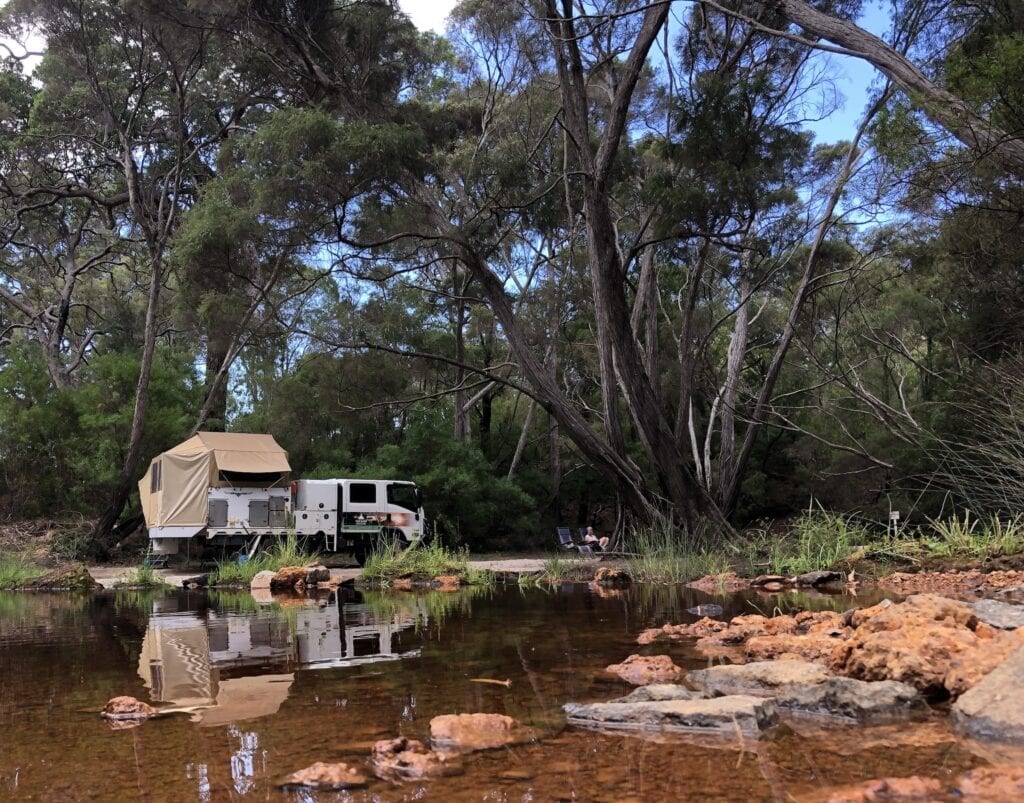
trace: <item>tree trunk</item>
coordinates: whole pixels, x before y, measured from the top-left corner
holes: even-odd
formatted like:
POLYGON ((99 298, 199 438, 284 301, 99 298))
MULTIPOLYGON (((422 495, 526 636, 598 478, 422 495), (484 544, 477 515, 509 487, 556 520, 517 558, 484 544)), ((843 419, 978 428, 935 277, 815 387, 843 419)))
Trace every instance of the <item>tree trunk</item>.
MULTIPOLYGON (((728 348, 726 374, 721 396, 721 427, 719 461, 719 502, 727 512, 723 490, 734 486, 736 431, 736 407, 738 400, 740 380, 747 349, 749 324, 750 294, 750 251, 746 250, 741 259, 741 273, 738 291, 741 304, 736 312, 733 331, 728 348)), ((710 419, 708 423, 709 431, 715 422, 710 419)))
POLYGON ((214 323, 207 327, 207 350, 205 372, 205 392, 209 403, 203 407, 206 411, 202 427, 211 431, 225 431, 226 425, 228 396, 225 364, 230 357, 232 338, 214 323))

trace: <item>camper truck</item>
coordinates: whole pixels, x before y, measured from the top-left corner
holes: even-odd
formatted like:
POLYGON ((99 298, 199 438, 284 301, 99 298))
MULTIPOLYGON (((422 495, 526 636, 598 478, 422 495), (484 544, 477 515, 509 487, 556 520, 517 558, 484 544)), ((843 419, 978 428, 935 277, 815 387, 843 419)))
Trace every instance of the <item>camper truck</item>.
POLYGON ((361 565, 372 551, 386 545, 409 546, 421 540, 425 524, 421 494, 413 482, 341 478, 291 481, 287 454, 270 435, 202 432, 153 459, 138 488, 154 555, 188 554, 194 556, 244 550, 251 555, 269 541, 294 532, 312 548, 323 553, 350 552, 361 565))

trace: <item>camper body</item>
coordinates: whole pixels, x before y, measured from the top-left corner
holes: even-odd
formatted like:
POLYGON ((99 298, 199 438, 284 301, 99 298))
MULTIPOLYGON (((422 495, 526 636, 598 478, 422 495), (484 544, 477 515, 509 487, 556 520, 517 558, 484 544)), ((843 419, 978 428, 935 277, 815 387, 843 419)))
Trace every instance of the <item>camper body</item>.
POLYGON ((255 552, 267 538, 279 538, 293 531, 319 552, 352 552, 361 564, 369 553, 383 544, 410 545, 421 540, 425 526, 421 495, 414 483, 394 480, 334 479, 289 481, 287 455, 270 436, 235 433, 201 433, 154 458, 139 488, 153 552, 162 555, 178 554, 184 548, 191 554, 235 548, 255 552))

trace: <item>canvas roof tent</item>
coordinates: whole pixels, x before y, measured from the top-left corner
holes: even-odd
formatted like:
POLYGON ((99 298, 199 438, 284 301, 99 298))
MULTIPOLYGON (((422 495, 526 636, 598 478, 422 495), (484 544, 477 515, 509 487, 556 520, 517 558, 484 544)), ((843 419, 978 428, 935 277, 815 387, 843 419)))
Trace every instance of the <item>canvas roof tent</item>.
POLYGON ((208 517, 208 488, 229 486, 269 487, 286 482, 290 469, 286 453, 270 435, 241 433, 200 432, 189 439, 154 458, 138 486, 144 515, 151 536, 170 537, 190 537, 206 526, 208 517))

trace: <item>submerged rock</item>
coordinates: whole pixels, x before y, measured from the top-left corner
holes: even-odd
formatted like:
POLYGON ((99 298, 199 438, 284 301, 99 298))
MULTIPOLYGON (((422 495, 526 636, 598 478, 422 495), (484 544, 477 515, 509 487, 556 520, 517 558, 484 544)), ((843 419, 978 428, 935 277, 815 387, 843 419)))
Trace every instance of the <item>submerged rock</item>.
POLYGON ((701 604, 687 609, 687 612, 695 616, 708 617, 718 617, 724 615, 724 610, 722 606, 715 604, 701 604))
POLYGON ((773 702, 769 699, 738 695, 711 699, 679 699, 643 702, 620 702, 589 704, 569 703, 563 706, 570 724, 600 729, 656 731, 683 731, 722 735, 756 736, 777 724, 777 716, 773 702))
POLYGON ((660 628, 651 628, 643 631, 637 638, 637 643, 641 645, 649 644, 661 638, 677 639, 688 638, 704 638, 728 629, 729 623, 706 617, 694 623, 677 625, 667 624, 660 628))
POLYGON ((822 683, 831 677, 831 673, 821 665, 799 660, 760 661, 743 665, 722 665, 688 672, 685 679, 689 685, 712 696, 720 696, 734 694, 747 694, 755 696, 773 696, 780 688, 798 684, 810 685, 822 683))
POLYGON ((110 699, 105 706, 101 713, 102 717, 112 721, 133 720, 143 720, 155 715, 158 711, 151 706, 131 696, 119 696, 110 699))
POLYGON ((831 677, 820 683, 810 684, 795 684, 779 689, 774 697, 776 705, 783 710, 795 713, 843 718, 872 723, 905 720, 928 711, 927 704, 917 689, 907 684, 894 681, 867 682, 849 678, 831 677))
POLYGON ((995 628, 1013 630, 1024 626, 1024 605, 1020 605, 1002 602, 997 600, 983 599, 968 606, 979 620, 995 628))
POLYGON ((484 750, 532 741, 538 737, 535 731, 512 718, 504 715, 484 713, 474 713, 436 716, 430 721, 429 730, 432 747, 446 751, 469 752, 484 750))
POLYGON ((653 684, 639 687, 626 696, 608 701, 615 704, 675 700, 684 700, 705 699, 707 695, 699 691, 693 691, 681 685, 667 684, 653 684))
POLYGON ((1024 647, 1018 649, 975 686, 961 696, 952 707, 951 715, 954 728, 959 732, 978 739, 1015 742, 1024 741, 1024 699, 1020 693, 1024 683, 1024 647))
POLYGON ((706 575, 696 580, 686 583, 687 587, 711 593, 718 593, 744 590, 750 587, 751 580, 739 577, 735 572, 731 571, 714 575, 706 575))
POLYGON ((943 785, 939 780, 917 776, 874 779, 841 787, 831 790, 801 797, 800 800, 815 801, 827 801, 827 803, 872 803, 878 801, 933 801, 943 796, 943 785))
POLYGON ((629 656, 623 663, 610 665, 605 669, 609 672, 615 674, 628 682, 639 686, 677 681, 682 675, 682 670, 672 662, 671 658, 665 655, 651 656, 634 655, 629 656))
POLYGON ((954 785, 954 792, 966 800, 977 801, 1011 801, 1024 799, 1024 767, 1017 765, 998 765, 977 768, 969 771, 960 776, 954 785))
POLYGON ((372 762, 375 773, 380 777, 390 780, 411 780, 457 773, 460 769, 458 762, 428 749, 422 742, 404 737, 399 737, 394 739, 378 741, 374 744, 372 752, 372 762))
POLYGON ((317 762, 312 765, 296 772, 282 779, 278 786, 285 787, 302 787, 317 790, 337 790, 363 787, 367 785, 368 780, 364 774, 356 768, 343 763, 331 763, 317 762))

